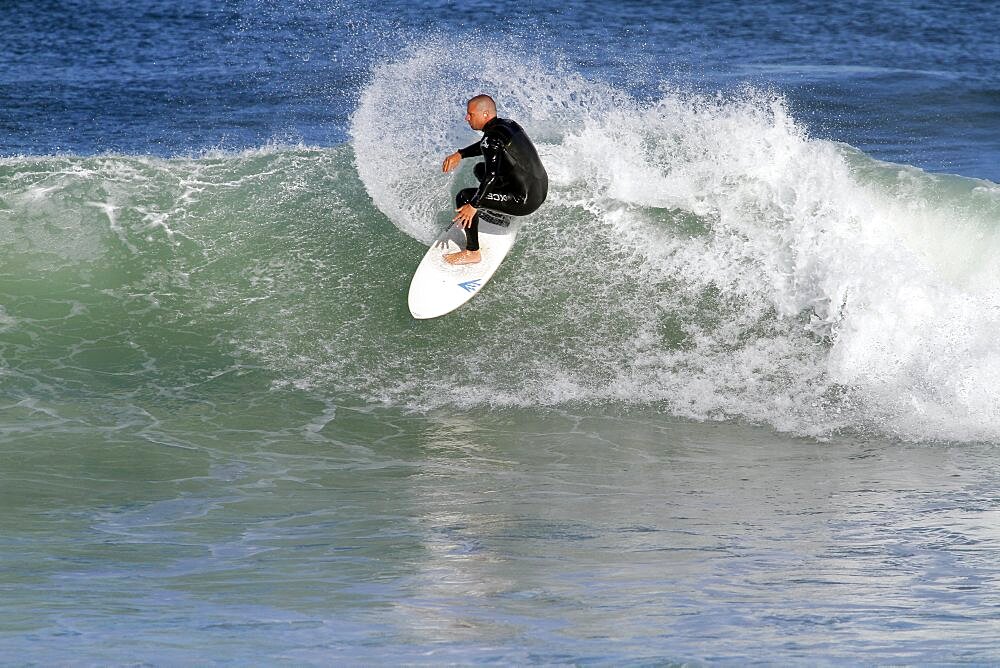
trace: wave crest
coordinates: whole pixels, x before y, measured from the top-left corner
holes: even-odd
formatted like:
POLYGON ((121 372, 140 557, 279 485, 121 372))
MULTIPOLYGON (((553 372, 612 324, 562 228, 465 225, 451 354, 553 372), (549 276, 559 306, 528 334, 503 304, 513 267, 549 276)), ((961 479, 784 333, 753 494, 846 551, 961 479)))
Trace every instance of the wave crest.
POLYGON ((546 303, 546 290, 560 291, 571 304, 537 314, 514 295, 495 295, 495 302, 522 305, 508 324, 529 335, 520 365, 480 363, 461 383, 439 384, 432 395, 456 402, 484 396, 503 403, 624 400, 662 403, 673 413, 699 418, 745 418, 816 436, 843 429, 872 430, 908 438, 992 438, 1000 434, 1000 348, 991 340, 998 323, 997 263, 981 249, 997 244, 998 198, 988 183, 877 162, 849 147, 813 138, 792 118, 780 94, 750 89, 716 97, 664 87, 655 99, 640 99, 577 74, 511 53, 477 66, 452 59, 452 44, 438 42, 376 69, 354 119, 353 138, 359 174, 375 204, 402 230, 425 243, 434 236, 455 185, 471 177, 441 175, 436 167, 443 155, 475 139, 461 123, 462 106, 471 93, 486 90, 496 95, 503 115, 514 117, 535 137, 551 178, 550 200, 527 227, 516 279, 493 291, 523 291, 546 303), (537 344, 569 326, 578 346, 571 352, 537 344), (408 103, 390 115, 394 100, 408 103))

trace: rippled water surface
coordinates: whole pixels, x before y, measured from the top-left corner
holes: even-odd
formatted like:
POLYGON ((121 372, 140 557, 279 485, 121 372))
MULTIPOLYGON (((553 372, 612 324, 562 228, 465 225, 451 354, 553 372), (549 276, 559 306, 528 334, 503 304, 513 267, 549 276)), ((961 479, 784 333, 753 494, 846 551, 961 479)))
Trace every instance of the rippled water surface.
MULTIPOLYGON (((167 663, 211 659, 245 661, 619 661, 739 662, 750 656, 767 661, 990 661, 996 659, 998 511, 993 447, 795 440, 745 426, 682 423, 653 413, 518 411, 497 415, 435 415, 419 418, 340 407, 331 423, 309 415, 319 408, 280 400, 256 418, 285 433, 262 444, 251 424, 216 426, 192 449, 95 448, 70 482, 58 474, 66 469, 14 452, 15 475, 28 483, 16 499, 5 494, 3 639, 19 655, 41 661, 123 662, 145 657, 167 663)), ((193 415, 175 415, 163 428, 190 429, 193 415)))

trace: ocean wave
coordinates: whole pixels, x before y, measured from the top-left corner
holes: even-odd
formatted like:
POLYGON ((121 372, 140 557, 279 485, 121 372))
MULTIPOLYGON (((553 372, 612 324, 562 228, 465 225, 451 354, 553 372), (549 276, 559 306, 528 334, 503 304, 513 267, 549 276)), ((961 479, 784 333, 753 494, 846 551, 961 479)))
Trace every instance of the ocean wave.
POLYGON ((170 159, 117 155, 3 159, 0 168, 0 356, 9 398, 19 401, 42 395, 187 397, 218 401, 213 392, 238 392, 240 374, 265 374, 267 385, 418 410, 491 410, 514 406, 620 403, 658 406, 666 413, 702 420, 744 420, 818 438, 841 432, 887 435, 914 440, 995 440, 1000 434, 997 261, 1000 198, 996 184, 875 161, 848 146, 812 138, 775 91, 747 89, 728 95, 705 95, 666 86, 645 100, 537 58, 497 48, 481 68, 453 59, 454 45, 439 39, 377 67, 361 95, 349 145, 328 148, 276 145, 236 153, 213 152, 170 159), (464 99, 480 90, 496 94, 503 114, 518 119, 535 139, 551 178, 550 199, 522 228, 521 239, 491 284, 471 303, 444 319, 415 323, 405 309, 405 288, 427 244, 449 220, 452 194, 472 179, 469 163, 452 176, 440 173, 442 156, 477 138, 462 122, 464 99))
MULTIPOLYGON (((489 91, 536 139, 551 176, 550 203, 529 222, 517 278, 494 290, 524 291, 547 304, 547 289, 565 297, 532 320, 508 324, 520 334, 524 363, 509 375, 512 352, 503 351, 503 370, 483 361, 459 384, 436 388, 435 396, 458 402, 524 403, 605 400, 660 403, 670 412, 696 418, 746 418, 817 436, 842 429, 872 431, 907 438, 994 439, 1000 426, 1000 396, 994 391, 1000 370, 997 346, 988 342, 998 323, 996 243, 1000 201, 988 183, 874 161, 850 147, 815 139, 791 117, 781 95, 749 88, 730 96, 710 96, 664 87, 656 99, 635 99, 622 91, 516 55, 494 56, 481 65, 454 60, 449 45, 436 43, 376 69, 354 118, 353 139, 360 175, 377 206, 405 233, 427 243, 440 223, 436 215, 467 172, 456 178, 435 173, 435 161, 476 136, 461 130, 462 103, 472 92, 489 91), (538 345, 571 330, 572 351, 538 345)), ((499 341, 487 338, 480 359, 489 358, 499 341)))

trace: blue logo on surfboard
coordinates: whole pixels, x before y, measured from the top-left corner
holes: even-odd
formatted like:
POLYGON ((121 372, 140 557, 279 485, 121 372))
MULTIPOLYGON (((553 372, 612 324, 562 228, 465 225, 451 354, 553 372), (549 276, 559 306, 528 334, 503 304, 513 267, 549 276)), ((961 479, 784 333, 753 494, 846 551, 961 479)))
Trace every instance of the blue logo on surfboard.
POLYGON ((469 292, 474 292, 480 287, 481 279, 476 279, 464 282, 458 284, 459 286, 469 292))

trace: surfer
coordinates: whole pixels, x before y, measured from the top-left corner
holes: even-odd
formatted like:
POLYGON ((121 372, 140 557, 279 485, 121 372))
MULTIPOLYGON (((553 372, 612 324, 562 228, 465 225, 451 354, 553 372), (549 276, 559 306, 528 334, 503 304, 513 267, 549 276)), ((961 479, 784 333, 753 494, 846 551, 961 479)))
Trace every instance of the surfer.
POLYGON ((456 216, 452 219, 466 230, 466 250, 447 254, 443 257, 448 263, 459 265, 479 263, 481 259, 478 237, 479 208, 517 216, 527 215, 537 210, 546 198, 548 185, 547 174, 531 141, 521 126, 511 120, 498 118, 494 101, 489 95, 477 95, 468 101, 465 119, 472 129, 484 133, 481 140, 446 157, 441 170, 447 173, 455 169, 463 158, 482 156, 485 161, 475 164, 474 173, 480 183, 478 188, 467 188, 460 191, 456 198, 456 216))

